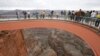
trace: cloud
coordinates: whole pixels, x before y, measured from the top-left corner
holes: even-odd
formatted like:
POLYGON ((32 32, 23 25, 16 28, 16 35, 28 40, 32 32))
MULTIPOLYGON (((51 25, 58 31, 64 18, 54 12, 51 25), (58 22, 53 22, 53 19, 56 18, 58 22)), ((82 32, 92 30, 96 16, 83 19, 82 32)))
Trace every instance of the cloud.
POLYGON ((82 8, 83 9, 88 9, 86 10, 91 9, 100 9, 99 7, 100 3, 99 0, 0 0, 0 9, 78 9, 82 8))

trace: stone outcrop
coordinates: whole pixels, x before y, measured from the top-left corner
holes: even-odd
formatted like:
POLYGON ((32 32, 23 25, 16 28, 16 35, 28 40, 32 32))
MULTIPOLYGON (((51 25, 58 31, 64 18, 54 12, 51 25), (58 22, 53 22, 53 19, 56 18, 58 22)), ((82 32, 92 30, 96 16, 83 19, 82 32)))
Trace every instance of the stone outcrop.
POLYGON ((81 38, 69 32, 67 32, 62 30, 52 29, 40 28, 37 28, 33 29, 27 29, 23 30, 23 32, 25 40, 28 53, 28 56, 94 56, 94 54, 90 47, 83 41, 85 40, 79 39, 81 38))

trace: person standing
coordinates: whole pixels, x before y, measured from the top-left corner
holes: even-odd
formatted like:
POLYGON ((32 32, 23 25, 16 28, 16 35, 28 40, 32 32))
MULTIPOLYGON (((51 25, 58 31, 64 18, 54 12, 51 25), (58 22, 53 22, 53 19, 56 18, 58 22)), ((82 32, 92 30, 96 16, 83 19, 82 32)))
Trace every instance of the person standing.
POLYGON ((75 13, 73 12, 75 11, 71 11, 71 13, 69 10, 69 14, 68 12, 70 20, 74 20, 75 13))
POLYGON ((39 13, 37 12, 36 11, 35 15, 38 20, 39 17, 39 13))
POLYGON ((30 17, 30 12, 28 10, 27 15, 29 19, 30 17))
POLYGON ((19 12, 17 10, 16 13, 17 19, 19 19, 19 12))
POLYGON ((96 18, 97 12, 95 11, 94 10, 91 14, 92 19, 93 18, 96 18))
POLYGON ((84 18, 85 23, 88 24, 89 24, 90 19, 90 15, 91 15, 89 11, 86 11, 84 18))
POLYGON ((95 26, 98 27, 100 23, 100 13, 97 13, 96 17, 97 19, 95 23, 95 26))
POLYGON ((59 13, 58 12, 54 13, 56 14, 56 18, 59 18, 59 13))
POLYGON ((42 12, 43 20, 45 17, 45 11, 42 12))
POLYGON ((83 17, 85 16, 85 12, 80 9, 79 11, 75 13, 76 19, 75 17, 75 21, 79 22, 82 21, 83 21, 83 17))
POLYGON ((27 12, 25 11, 23 11, 24 19, 28 18, 27 17, 27 12))
POLYGON ((40 18, 44 19, 45 17, 45 11, 41 11, 40 18))
POLYGON ((68 20, 72 18, 71 15, 72 14, 71 11, 68 11, 68 20))
POLYGON ((61 13, 61 17, 63 17, 64 13, 64 11, 59 12, 61 13))
POLYGON ((66 11, 64 9, 64 16, 66 16, 66 11))
POLYGON ((92 11, 91 16, 91 20, 90 25, 94 25, 96 21, 96 17, 97 13, 96 11, 92 11))
POLYGON ((52 9, 51 13, 50 17, 51 15, 51 19, 52 18, 54 14, 54 11, 52 9))

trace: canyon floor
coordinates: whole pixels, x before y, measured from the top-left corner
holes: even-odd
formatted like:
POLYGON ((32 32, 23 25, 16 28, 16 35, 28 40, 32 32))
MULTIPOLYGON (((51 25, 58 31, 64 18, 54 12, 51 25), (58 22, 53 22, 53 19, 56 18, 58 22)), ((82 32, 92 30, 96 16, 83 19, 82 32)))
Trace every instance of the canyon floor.
POLYGON ((84 40, 83 40, 79 37, 69 32, 67 32, 63 30, 54 29, 40 28, 36 28, 32 29, 24 29, 23 32, 25 41, 28 54, 28 56, 94 56, 93 52, 90 47, 86 44, 84 40))

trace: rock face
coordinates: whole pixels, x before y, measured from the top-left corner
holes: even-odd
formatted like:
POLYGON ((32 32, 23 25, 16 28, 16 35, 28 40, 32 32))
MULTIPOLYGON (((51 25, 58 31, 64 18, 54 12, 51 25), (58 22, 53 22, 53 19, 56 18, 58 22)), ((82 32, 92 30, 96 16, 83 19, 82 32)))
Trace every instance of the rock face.
POLYGON ((77 36, 71 33, 61 30, 53 29, 40 28, 36 28, 34 29, 24 29, 23 32, 24 36, 27 49, 28 55, 29 56, 94 56, 94 53, 93 52, 87 44, 81 39, 77 36))
POLYGON ((20 30, 10 30, 8 31, 0 31, 0 56, 26 56, 27 54, 25 47, 24 41, 22 36, 22 32, 21 34, 20 30))

